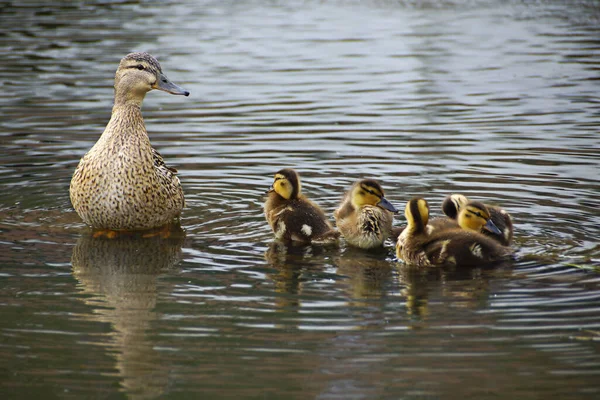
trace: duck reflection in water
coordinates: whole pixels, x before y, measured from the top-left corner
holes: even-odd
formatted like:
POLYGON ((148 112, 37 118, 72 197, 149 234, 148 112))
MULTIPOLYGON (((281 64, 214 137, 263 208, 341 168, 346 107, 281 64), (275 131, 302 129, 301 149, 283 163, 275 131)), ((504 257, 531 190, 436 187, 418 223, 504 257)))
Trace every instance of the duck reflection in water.
POLYGON ((264 255, 266 262, 270 267, 275 269, 274 273, 269 274, 275 285, 275 291, 278 295, 275 300, 277 309, 295 308, 300 305, 299 298, 304 288, 304 283, 308 281, 312 281, 316 275, 322 275, 326 274, 325 269, 328 263, 325 258, 331 251, 331 247, 316 245, 309 245, 292 242, 275 241, 270 243, 264 255))
MULTIPOLYGON (((492 266, 475 268, 420 268, 415 266, 405 265, 399 267, 399 280, 402 288, 400 293, 406 298, 406 311, 408 315, 414 322, 423 323, 427 320, 430 314, 452 312, 447 309, 466 308, 470 309, 485 308, 488 304, 491 290, 490 282, 499 277, 510 275, 512 270, 511 264, 507 262, 502 264, 492 266)), ((413 325, 414 329, 420 325, 413 325)))
POLYGON ((343 282, 347 285, 347 290, 349 295, 353 301, 359 302, 363 300, 382 298, 390 290, 393 279, 393 273, 394 263, 388 255, 388 251, 382 248, 366 252, 356 248, 348 247, 341 255, 333 258, 333 263, 337 268, 338 275, 346 276, 349 279, 343 282))
POLYGON ((116 366, 122 378, 122 385, 130 398, 144 398, 155 397, 163 393, 168 383, 168 371, 160 361, 159 355, 154 349, 156 344, 146 337, 146 333, 157 318, 157 314, 154 310, 157 302, 157 279, 160 273, 174 267, 181 258, 181 250, 185 237, 184 232, 179 225, 170 228, 170 235, 149 235, 142 233, 132 233, 111 239, 104 237, 96 237, 91 233, 84 234, 79 239, 73 251, 72 258, 73 275, 79 282, 78 288, 87 296, 82 296, 86 304, 93 308, 93 312, 87 314, 87 318, 95 322, 108 323, 112 326, 112 342, 107 345, 107 353, 116 355, 116 366))
POLYGON ((280 295, 275 301, 278 308, 294 306, 299 306, 299 299, 305 287, 305 283, 324 278, 327 274, 332 274, 332 285, 343 285, 343 290, 347 292, 351 302, 382 297, 391 285, 395 263, 385 256, 389 253, 383 249, 379 252, 372 252, 366 253, 359 249, 349 247, 343 253, 337 248, 329 246, 301 245, 289 242, 274 241, 270 243, 265 255, 266 263, 276 271, 269 275, 275 285, 275 291, 280 295), (335 272, 330 269, 332 265, 336 268, 335 272), (340 275, 349 279, 339 279, 340 275))

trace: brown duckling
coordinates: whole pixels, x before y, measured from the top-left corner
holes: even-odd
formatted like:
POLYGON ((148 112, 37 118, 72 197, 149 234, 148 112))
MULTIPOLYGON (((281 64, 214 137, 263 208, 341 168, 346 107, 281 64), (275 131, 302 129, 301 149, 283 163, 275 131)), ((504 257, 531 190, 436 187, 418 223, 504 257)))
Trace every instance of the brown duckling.
POLYGON ((365 249, 381 247, 387 238, 392 235, 393 213, 398 211, 384 196, 384 192, 380 184, 372 179, 364 179, 355 183, 342 200, 340 205, 334 214, 338 229, 347 242, 353 246, 365 249))
POLYGON ((275 173, 273 186, 267 193, 267 197, 264 206, 265 216, 277 239, 288 240, 310 243, 326 243, 336 241, 340 233, 333 229, 326 216, 319 206, 301 194, 301 184, 299 176, 293 169, 283 169, 275 173))
POLYGON ((465 208, 459 214, 459 224, 461 219, 469 220, 470 226, 479 225, 479 230, 467 230, 459 228, 441 229, 428 229, 429 215, 429 206, 423 198, 414 198, 407 203, 405 211, 407 226, 399 236, 396 246, 396 254, 399 259, 407 263, 428 267, 433 266, 451 265, 468 266, 479 266, 509 259, 512 253, 511 249, 480 233, 481 228, 489 222, 489 213, 485 214, 485 206, 479 202, 465 208))
MULTIPOLYGON (((490 237, 497 241, 504 246, 509 246, 512 242, 514 230, 511 215, 500 207, 485 205, 490 215, 490 219, 497 228, 497 230, 491 229, 485 226, 480 232, 490 237)), ((442 209, 445 215, 453 220, 457 220, 458 214, 470 201, 464 196, 460 194, 453 194, 445 198, 442 204, 442 209)), ((469 226, 460 226, 464 229, 469 229, 469 226)))
MULTIPOLYGON (((426 229, 428 235, 436 231, 461 228, 467 230, 483 233, 488 233, 492 238, 501 237, 501 231, 495 225, 493 221, 489 216, 490 212, 485 204, 478 202, 468 202, 465 196, 458 195, 462 197, 459 201, 465 200, 460 207, 460 211, 468 209, 470 212, 465 212, 463 218, 458 218, 459 211, 454 213, 451 218, 447 217, 436 217, 429 220, 426 229), (485 215, 485 222, 472 218, 470 218, 477 214, 485 215)), ((392 238, 396 240, 401 233, 406 227, 392 227, 392 238)), ((447 202, 448 198, 444 202, 444 207, 448 208, 447 202)))

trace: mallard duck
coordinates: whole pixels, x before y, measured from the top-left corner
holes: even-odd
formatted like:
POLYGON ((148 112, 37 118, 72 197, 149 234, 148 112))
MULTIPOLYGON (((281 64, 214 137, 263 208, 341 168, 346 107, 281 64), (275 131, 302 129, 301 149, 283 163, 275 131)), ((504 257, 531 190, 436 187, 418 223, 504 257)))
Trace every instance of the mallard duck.
POLYGON ((308 243, 324 243, 336 241, 340 233, 333 229, 326 216, 319 206, 310 200, 301 193, 301 184, 299 175, 292 169, 282 169, 275 174, 272 187, 267 193, 267 197, 264 206, 265 216, 277 239, 289 240, 308 243))
POLYGON ((429 207, 425 199, 419 198, 414 198, 407 203, 405 211, 407 226, 399 236, 396 246, 396 254, 399 259, 411 264, 422 266, 458 265, 463 266, 478 266, 508 259, 512 253, 511 249, 480 233, 481 228, 489 222, 489 214, 484 214, 485 206, 480 203, 471 203, 459 213, 458 219, 473 219, 472 225, 478 224, 480 228, 476 231, 458 228, 442 229, 428 229, 429 215, 429 207))
POLYGON ((381 247, 385 241, 392 233, 393 213, 398 211, 384 196, 384 192, 380 184, 371 178, 357 181, 346 194, 334 214, 337 226, 341 234, 350 245, 365 249, 381 247))
POLYGON ((164 74, 158 61, 148 53, 141 52, 128 54, 120 61, 115 78, 115 97, 111 118, 100 138, 87 154, 82 158, 73 175, 70 187, 70 197, 74 208, 84 222, 94 228, 112 230, 142 230, 154 228, 170 223, 179 216, 185 204, 182 187, 175 169, 166 166, 161 155, 152 147, 145 127, 141 112, 141 106, 147 92, 153 89, 165 91, 172 94, 188 96, 189 92, 171 82, 164 74))
MULTIPOLYGON (((497 230, 484 226, 485 227, 480 232, 496 240, 504 246, 509 246, 512 242, 514 230, 510 214, 500 207, 485 205, 485 206, 489 213, 490 219, 497 228, 497 230)), ((447 197, 446 197, 442 204, 442 209, 445 215, 453 220, 457 220, 458 214, 466 205, 470 203, 468 198, 460 194, 453 194, 447 197)), ((465 229, 471 229, 468 225, 460 226, 465 229)))

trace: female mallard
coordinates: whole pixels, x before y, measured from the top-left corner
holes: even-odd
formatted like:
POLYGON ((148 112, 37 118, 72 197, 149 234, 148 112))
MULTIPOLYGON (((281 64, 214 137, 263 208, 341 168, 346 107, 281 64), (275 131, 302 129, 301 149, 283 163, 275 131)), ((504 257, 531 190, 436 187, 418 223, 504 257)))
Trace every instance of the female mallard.
POLYGON ((111 118, 99 140, 81 160, 72 178, 70 188, 70 197, 74 208, 85 223, 99 229, 118 230, 143 230, 162 226, 171 222, 180 215, 185 203, 182 187, 175 170, 166 166, 161 155, 152 148, 141 113, 141 106, 146 93, 153 89, 162 90, 172 94, 189 96, 189 92, 169 81, 163 73, 160 64, 149 53, 130 53, 122 59, 116 72, 115 81, 115 98, 111 118))
POLYGON ((350 245, 365 249, 370 249, 382 246, 386 239, 392 235, 393 213, 398 211, 384 196, 384 192, 381 186, 377 181, 370 179, 365 179, 355 183, 342 200, 341 204, 334 213, 337 226, 342 235, 350 245))
POLYGON ((336 241, 340 233, 334 230, 319 206, 301 194, 301 185, 299 175, 292 169, 282 169, 275 174, 273 186, 267 193, 267 197, 264 206, 265 216, 277 239, 290 240, 302 242, 324 243, 336 241))
POLYGON ((406 206, 405 213, 407 221, 407 226, 399 236, 396 246, 396 252, 398 259, 420 266, 438 266, 445 265, 478 266, 508 259, 512 252, 509 247, 503 246, 494 240, 478 232, 489 220, 489 216, 479 211, 474 211, 486 206, 478 202, 471 208, 467 207, 459 213, 458 220, 468 218, 473 220, 472 224, 479 223, 479 230, 475 231, 458 228, 442 229, 428 229, 429 209, 427 202, 420 197, 409 201, 406 206), (471 212, 475 213, 467 218, 467 215, 471 212))
MULTIPOLYGON (((500 207, 485 205, 485 206, 489 213, 490 219, 497 228, 497 230, 484 226, 480 232, 492 238, 505 246, 509 246, 512 242, 514 230, 510 214, 500 207)), ((442 204, 442 210, 451 220, 456 220, 461 210, 465 208, 470 202, 466 197, 460 194, 453 194, 445 198, 442 204)), ((470 229, 469 225, 461 226, 464 229, 470 229)))

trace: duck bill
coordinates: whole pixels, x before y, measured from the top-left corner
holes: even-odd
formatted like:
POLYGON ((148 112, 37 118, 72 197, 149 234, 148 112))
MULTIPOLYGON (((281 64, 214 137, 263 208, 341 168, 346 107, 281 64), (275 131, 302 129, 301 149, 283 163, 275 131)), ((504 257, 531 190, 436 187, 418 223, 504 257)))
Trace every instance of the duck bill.
POLYGON ((169 80, 165 75, 161 73, 158 80, 154 86, 154 88, 160 90, 176 95, 180 95, 189 96, 190 92, 177 85, 169 80))
POLYGON ((390 211, 394 213, 397 213, 398 211, 385 197, 381 197, 381 198, 378 204, 377 205, 382 208, 390 211))
POLYGON ((489 219, 483 228, 484 229, 488 231, 498 235, 502 235, 502 233, 500 229, 495 225, 491 219, 489 219))

